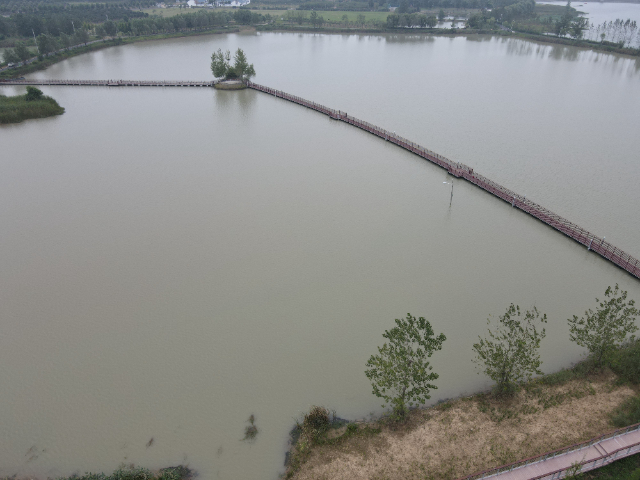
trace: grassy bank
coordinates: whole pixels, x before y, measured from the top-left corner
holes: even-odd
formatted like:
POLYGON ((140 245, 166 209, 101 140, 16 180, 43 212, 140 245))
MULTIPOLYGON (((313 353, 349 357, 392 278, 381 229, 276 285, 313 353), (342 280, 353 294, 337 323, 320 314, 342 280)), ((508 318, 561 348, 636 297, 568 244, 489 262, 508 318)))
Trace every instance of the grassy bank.
MULTIPOLYGON (((454 479, 587 440, 618 427, 640 422, 640 390, 637 384, 640 379, 640 344, 634 344, 619 351, 606 368, 595 368, 590 361, 583 362, 572 368, 538 378, 525 385, 513 397, 499 397, 486 393, 444 402, 429 408, 412 410, 407 423, 399 424, 385 418, 370 422, 328 425, 326 429, 318 429, 316 438, 304 437, 291 450, 287 478, 299 479, 323 478, 327 480, 384 478, 389 480, 414 479, 454 479)), ((637 459, 610 467, 611 475, 621 475, 622 468, 633 471, 639 466, 637 459)), ((630 478, 626 476, 587 476, 581 478, 630 478)))
POLYGON ((26 95, 7 97, 0 94, 0 124, 18 123, 28 119, 40 118, 44 118, 57 115, 61 115, 65 111, 53 98, 44 96, 36 100, 27 101, 26 95))
POLYGON ((30 64, 0 72, 0 79, 4 79, 20 77, 33 72, 43 70, 54 64, 71 57, 95 51, 114 46, 140 42, 195 36, 238 32, 239 28, 231 28, 223 27, 209 30, 203 30, 188 32, 181 32, 132 37, 121 37, 77 48, 73 50, 60 52, 50 57, 45 57, 30 64))

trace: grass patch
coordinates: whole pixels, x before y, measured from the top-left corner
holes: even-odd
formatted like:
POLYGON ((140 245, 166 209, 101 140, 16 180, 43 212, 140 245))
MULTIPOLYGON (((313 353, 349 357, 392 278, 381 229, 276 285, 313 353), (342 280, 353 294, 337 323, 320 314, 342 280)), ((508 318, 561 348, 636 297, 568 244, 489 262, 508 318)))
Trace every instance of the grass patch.
POLYGON ((640 480, 640 453, 612 463, 606 466, 583 474, 579 474, 576 478, 582 480, 640 480))
POLYGON ((612 412, 611 418, 613 425, 620 428, 638 423, 640 423, 640 396, 635 396, 628 399, 624 402, 612 412))
POLYGON ((39 99, 30 101, 26 100, 27 95, 23 95, 7 97, 0 94, 0 124, 19 123, 27 119, 44 118, 57 115, 61 115, 65 110, 51 97, 44 96, 39 99))
POLYGON ((625 345, 613 353, 608 363, 611 369, 620 377, 621 381, 625 381, 635 385, 640 384, 640 341, 634 341, 625 345))

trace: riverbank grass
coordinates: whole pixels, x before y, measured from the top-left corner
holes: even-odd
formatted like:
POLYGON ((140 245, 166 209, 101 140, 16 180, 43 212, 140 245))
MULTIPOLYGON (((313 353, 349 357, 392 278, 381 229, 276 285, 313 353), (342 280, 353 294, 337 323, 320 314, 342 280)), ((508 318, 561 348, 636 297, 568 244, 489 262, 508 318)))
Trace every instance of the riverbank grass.
POLYGON ((327 432, 318 442, 295 442, 291 450, 287 478, 300 479, 322 478, 328 480, 344 478, 357 479, 384 478, 389 480, 434 479, 454 479, 587 440, 620 426, 640 422, 640 399, 636 363, 640 364, 640 344, 633 344, 621 350, 622 362, 598 369, 588 360, 568 369, 532 380, 512 396, 501 396, 485 393, 443 402, 429 408, 412 410, 406 423, 397 423, 390 416, 369 422, 355 422, 327 432))
POLYGON ((19 123, 27 119, 44 118, 63 114, 66 110, 58 104, 53 98, 46 96, 39 96, 39 98, 29 98, 29 93, 23 95, 8 97, 0 94, 0 124, 19 123))

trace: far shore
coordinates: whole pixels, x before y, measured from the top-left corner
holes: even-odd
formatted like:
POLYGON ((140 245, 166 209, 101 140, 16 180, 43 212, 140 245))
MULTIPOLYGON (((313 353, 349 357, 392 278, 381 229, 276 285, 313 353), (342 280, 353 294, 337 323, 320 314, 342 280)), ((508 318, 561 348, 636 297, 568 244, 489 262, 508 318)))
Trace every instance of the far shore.
POLYGON ((71 57, 114 46, 140 42, 164 40, 164 39, 229 33, 248 32, 252 31, 286 33, 292 32, 301 33, 353 35, 373 35, 400 34, 434 36, 461 37, 480 35, 488 35, 502 37, 509 37, 547 44, 554 44, 589 49, 596 51, 626 56, 634 58, 640 57, 640 49, 623 47, 607 42, 598 42, 587 40, 577 40, 568 38, 502 30, 498 31, 488 30, 476 30, 465 28, 454 29, 404 28, 376 28, 368 29, 346 28, 316 28, 289 26, 256 25, 258 26, 241 26, 237 28, 220 28, 187 32, 179 32, 167 34, 158 34, 135 37, 120 37, 95 41, 90 44, 63 51, 25 65, 0 71, 0 79, 10 79, 20 77, 33 72, 43 70, 54 64, 71 57))

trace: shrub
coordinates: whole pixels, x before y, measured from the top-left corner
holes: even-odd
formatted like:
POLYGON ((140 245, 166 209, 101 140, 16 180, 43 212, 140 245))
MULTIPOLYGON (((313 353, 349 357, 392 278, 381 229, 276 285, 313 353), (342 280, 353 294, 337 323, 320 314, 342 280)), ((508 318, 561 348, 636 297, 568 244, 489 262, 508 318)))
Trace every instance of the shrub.
POLYGON ((610 365, 611 369, 623 379, 634 384, 640 383, 640 342, 635 341, 614 352, 611 356, 610 365))
POLYGON ((43 92, 37 88, 32 86, 27 86, 27 93, 25 96, 25 100, 28 101, 33 101, 41 99, 43 95, 43 92))
POLYGON ((317 406, 312 406, 309 413, 305 414, 301 428, 302 430, 302 435, 307 438, 310 442, 314 442, 316 440, 325 432, 326 432, 330 425, 330 416, 329 412, 326 408, 317 406))
POLYGON ((628 399, 615 409, 611 416, 612 423, 617 427, 623 427, 635 424, 640 422, 640 396, 635 396, 628 399))
POLYGON ((250 441, 254 440, 257 435, 258 431, 257 427, 255 425, 255 417, 252 413, 247 421, 251 424, 246 427, 245 428, 244 440, 246 440, 250 441))

